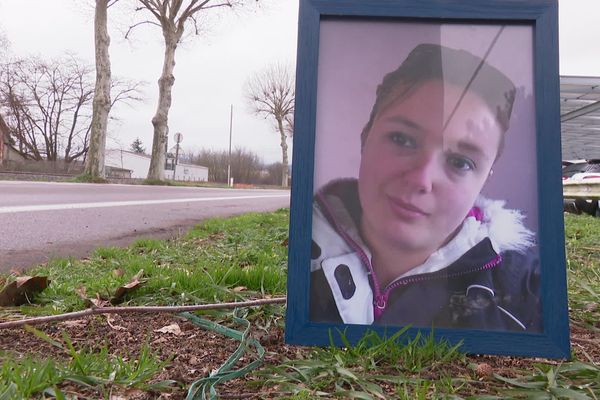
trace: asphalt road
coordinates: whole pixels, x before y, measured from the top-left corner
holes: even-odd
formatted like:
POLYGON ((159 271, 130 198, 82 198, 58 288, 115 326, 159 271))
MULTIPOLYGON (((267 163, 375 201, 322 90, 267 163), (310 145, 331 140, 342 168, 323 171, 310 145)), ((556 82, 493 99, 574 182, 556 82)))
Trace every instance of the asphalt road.
POLYGON ((98 246, 124 246, 142 237, 169 238, 183 234, 192 226, 209 217, 234 215, 252 211, 270 211, 289 206, 289 191, 250 189, 228 189, 125 185, 106 185, 63 183, 0 181, 0 271, 6 271, 12 268, 23 269, 56 257, 72 256, 79 258, 87 256, 98 246))

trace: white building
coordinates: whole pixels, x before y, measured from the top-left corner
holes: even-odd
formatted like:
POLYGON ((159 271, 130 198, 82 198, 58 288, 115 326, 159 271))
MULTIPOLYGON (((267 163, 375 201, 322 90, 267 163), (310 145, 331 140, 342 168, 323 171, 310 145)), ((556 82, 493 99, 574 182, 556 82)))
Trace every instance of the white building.
POLYGON ((25 159, 9 145, 9 129, 0 114, 0 167, 7 166, 9 162, 21 162, 25 159))
MULTIPOLYGON (((105 166, 121 169, 131 170, 131 178, 146 179, 150 165, 150 156, 125 150, 115 149, 107 149, 105 156, 105 166)), ((165 179, 181 181, 208 181, 208 168, 203 166, 178 163, 173 172, 173 163, 172 159, 168 159, 168 169, 165 169, 165 179)))

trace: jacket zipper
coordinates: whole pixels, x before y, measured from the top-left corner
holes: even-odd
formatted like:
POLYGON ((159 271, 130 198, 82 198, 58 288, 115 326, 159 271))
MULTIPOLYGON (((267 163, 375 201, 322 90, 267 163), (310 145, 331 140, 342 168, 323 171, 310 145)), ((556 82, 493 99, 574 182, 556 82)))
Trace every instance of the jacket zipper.
MULTIPOLYGON (((360 245, 357 244, 339 225, 333 216, 334 215, 324 197, 321 193, 317 193, 316 196, 319 200, 320 206, 324 208, 324 215, 337 233, 346 241, 355 252, 365 266, 367 266, 374 291, 374 314, 377 315, 377 306, 378 302, 382 297, 380 287, 373 268, 369 259, 360 245)), ((385 309, 385 301, 383 304, 383 309, 385 309)), ((386 295, 385 299, 387 299, 386 295)))

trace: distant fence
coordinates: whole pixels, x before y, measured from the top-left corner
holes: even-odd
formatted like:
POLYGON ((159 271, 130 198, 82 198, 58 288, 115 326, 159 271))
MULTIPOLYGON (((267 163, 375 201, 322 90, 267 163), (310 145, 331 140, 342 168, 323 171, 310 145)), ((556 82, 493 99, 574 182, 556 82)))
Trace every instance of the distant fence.
POLYGON ((563 197, 567 199, 579 199, 596 200, 600 200, 600 181, 595 181, 593 182, 573 182, 563 183, 563 197))
POLYGON ((61 174, 41 173, 22 172, 16 171, 6 171, 0 170, 0 180, 11 180, 34 181, 47 181, 58 182, 67 181, 73 178, 74 175, 61 174))
POLYGON ((20 173, 18 172, 38 174, 48 174, 53 175, 57 174, 74 176, 82 174, 84 169, 84 163, 80 161, 75 161, 67 163, 62 160, 54 161, 42 161, 22 160, 18 161, 10 160, 6 160, 0 168, 0 172, 13 172, 20 173))

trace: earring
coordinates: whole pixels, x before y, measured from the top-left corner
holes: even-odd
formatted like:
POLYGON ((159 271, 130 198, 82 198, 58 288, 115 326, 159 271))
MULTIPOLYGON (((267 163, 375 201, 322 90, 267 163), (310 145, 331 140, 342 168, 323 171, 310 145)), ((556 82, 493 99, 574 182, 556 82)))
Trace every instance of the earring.
POLYGON ((493 175, 494 171, 493 169, 490 169, 489 176, 491 177, 493 175))

